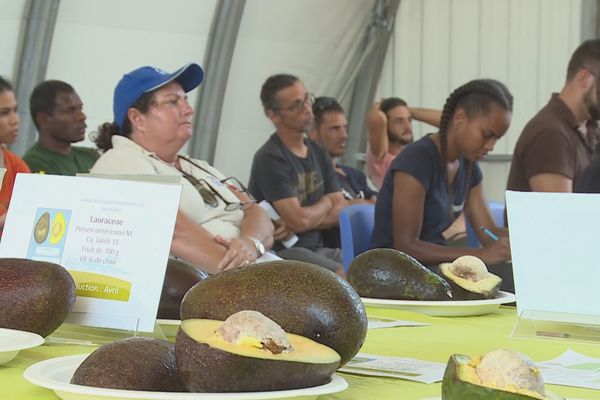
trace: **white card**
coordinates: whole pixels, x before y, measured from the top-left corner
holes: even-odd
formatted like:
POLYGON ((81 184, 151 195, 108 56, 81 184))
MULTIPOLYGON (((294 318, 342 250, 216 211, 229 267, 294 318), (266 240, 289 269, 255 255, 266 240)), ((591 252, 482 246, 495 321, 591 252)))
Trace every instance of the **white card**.
POLYGON ((154 327, 181 191, 180 185, 78 177, 31 174, 18 174, 0 245, 0 256, 28 258, 57 263, 69 270, 77 285, 77 300, 73 310, 86 325, 111 328, 132 329, 131 321, 137 321, 138 331, 151 332, 154 327))
POLYGON ((516 192, 507 191, 506 198, 513 268, 519 316, 524 310, 533 311, 543 311, 557 313, 599 315, 597 287, 600 280, 600 274, 598 248, 600 241, 597 232, 600 222, 600 194, 544 193, 516 192))

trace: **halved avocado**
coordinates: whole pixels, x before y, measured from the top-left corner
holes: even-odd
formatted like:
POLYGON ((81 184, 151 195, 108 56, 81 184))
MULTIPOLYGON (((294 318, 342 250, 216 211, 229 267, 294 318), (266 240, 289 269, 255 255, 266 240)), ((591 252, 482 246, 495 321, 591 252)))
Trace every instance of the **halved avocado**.
POLYGON ((38 219, 34 227, 34 240, 39 244, 43 243, 46 239, 48 235, 50 226, 50 217, 48 212, 44 212, 38 219))
POLYGON ((353 286, 360 296, 385 299, 412 300, 452 300, 452 292, 448 283, 438 275, 428 269, 414 258, 407 254, 394 249, 384 248, 377 248, 366 251, 355 258, 350 265, 347 277, 349 283, 353 286))
POLYGON ((455 300, 474 300, 496 298, 503 280, 499 277, 489 272, 483 261, 476 257, 467 255, 458 258, 451 263, 444 263, 440 265, 440 273, 452 287, 455 300))
POLYGON ((105 388, 148 391, 184 392, 185 388, 179 377, 176 366, 174 344, 165 340, 139 337, 120 340, 102 346, 89 355, 75 371, 70 383, 81 385, 105 388))
POLYGON ((498 349, 479 357, 472 358, 465 355, 455 354, 450 357, 445 372, 442 384, 442 400, 477 400, 484 399, 507 400, 558 400, 562 398, 546 391, 544 387, 544 383, 540 373, 533 362, 523 355, 513 350, 498 349))
MULTIPOLYGON (((191 319, 182 321, 176 340, 176 358, 181 377, 187 389, 192 392, 242 392, 284 390, 315 386, 329 382, 333 373, 339 367, 340 357, 333 349, 304 337, 283 332, 273 335, 275 339, 266 339, 251 329, 248 334, 238 334, 236 340, 231 340, 227 332, 242 333, 245 328, 224 328, 228 322, 212 320, 191 319)), ((243 311, 231 317, 249 311, 243 311)))
POLYGON ((49 239, 50 243, 55 244, 59 243, 64 236, 66 229, 66 223, 63 212, 57 212, 53 220, 49 239))

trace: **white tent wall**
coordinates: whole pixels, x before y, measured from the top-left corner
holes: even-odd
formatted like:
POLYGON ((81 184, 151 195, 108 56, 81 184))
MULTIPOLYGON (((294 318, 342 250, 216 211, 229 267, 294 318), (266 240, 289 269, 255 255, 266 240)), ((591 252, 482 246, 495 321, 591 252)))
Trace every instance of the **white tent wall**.
POLYGON ((8 79, 13 81, 16 75, 14 70, 18 51, 20 43, 19 41, 21 28, 24 16, 27 0, 0 0, 0 67, 0 75, 8 79))
MULTIPOLYGON (((582 0, 453 0, 449 1, 429 0, 402 0, 398 13, 394 32, 384 66, 378 91, 378 97, 399 96, 414 106, 441 109, 447 96, 454 88, 475 78, 494 78, 506 83, 515 98, 512 124, 507 134, 496 146, 493 155, 510 155, 524 125, 549 99, 552 92, 560 91, 565 79, 566 67, 571 54, 581 41, 582 0)), ((489 199, 503 201, 510 162, 480 162, 484 176, 484 191, 489 199)), ((417 138, 435 130, 429 125, 414 123, 414 131, 417 138)))
POLYGON ((290 73, 299 77, 310 92, 320 95, 338 96, 346 83, 344 74, 353 55, 358 51, 374 1, 354 0, 306 0, 302 1, 280 0, 249 0, 246 5, 233 58, 223 109, 215 156, 215 166, 227 175, 235 175, 244 182, 248 181, 253 155, 275 129, 264 114, 259 96, 261 85, 269 75, 280 73, 290 73))
MULTIPOLYGON (((117 82, 125 72, 143 65, 155 65, 168 70, 173 70, 190 61, 202 63, 216 0, 171 0, 167 7, 165 2, 138 0, 61 0, 47 71, 47 79, 60 79, 72 84, 84 102, 84 110, 87 115, 88 137, 82 145, 93 146, 88 136, 102 123, 113 120, 112 105, 113 90, 117 82)), ((190 94, 190 103, 195 104, 195 91, 190 94)))
MULTIPOLYGON (((498 143, 494 155, 510 155, 523 125, 548 99, 551 92, 561 90, 569 55, 582 39, 582 5, 591 0, 402 0, 380 83, 377 97, 401 96, 414 106, 441 108, 446 97, 454 87, 476 77, 490 77, 505 81, 515 96, 513 123, 507 137, 498 143)), ((214 164, 226 173, 247 181, 253 153, 274 129, 263 113, 259 99, 260 86, 268 75, 282 71, 299 75, 310 91, 320 95, 340 95, 346 74, 358 49, 375 0, 328 0, 325 5, 321 0, 249 0, 246 5, 233 58, 222 114, 214 164)), ((88 117, 88 133, 96 129, 99 123, 112 120, 112 92, 115 84, 124 72, 141 65, 152 64, 171 70, 189 61, 203 61, 216 0, 171 0, 167 6, 157 0, 61 0, 47 70, 47 79, 61 79, 71 83, 82 97, 88 117)), ((27 0, 0 0, 0 51, 0 74, 14 80, 27 0)), ((489 199, 502 200, 509 162, 483 162, 485 189, 489 199)), ((430 127, 414 124, 417 138, 431 131, 430 127)), ((28 110, 21 109, 22 118, 28 118, 28 110)), ((194 91, 189 100, 196 103, 194 91)), ((88 138, 83 145, 93 146, 88 138)))

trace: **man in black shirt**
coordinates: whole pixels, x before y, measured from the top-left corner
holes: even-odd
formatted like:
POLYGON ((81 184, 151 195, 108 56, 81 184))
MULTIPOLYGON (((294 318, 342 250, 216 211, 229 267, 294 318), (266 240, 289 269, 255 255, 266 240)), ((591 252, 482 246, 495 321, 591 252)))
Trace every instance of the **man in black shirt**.
MULTIPOLYGON (((362 171, 351 167, 337 164, 338 158, 345 154, 348 135, 348 125, 344 110, 334 97, 317 97, 313 105, 314 123, 308 137, 323 146, 331 157, 336 174, 337 181, 348 204, 375 204, 377 193, 368 186, 366 176, 362 171)), ((335 226, 325 232, 325 246, 330 247, 341 247, 339 227, 335 226)))
POLYGON ((270 76, 261 87, 261 99, 266 116, 272 121, 276 130, 254 156, 249 183, 249 190, 258 201, 266 200, 271 203, 281 218, 275 222, 276 229, 274 236, 277 241, 275 248, 282 258, 297 259, 314 263, 334 271, 342 272, 340 250, 324 247, 323 230, 337 226, 339 210, 347 204, 338 186, 331 158, 321 147, 305 136, 313 123, 312 104, 314 99, 297 77, 285 74, 270 76), (280 242, 295 234, 300 238, 293 247, 285 248, 280 242))

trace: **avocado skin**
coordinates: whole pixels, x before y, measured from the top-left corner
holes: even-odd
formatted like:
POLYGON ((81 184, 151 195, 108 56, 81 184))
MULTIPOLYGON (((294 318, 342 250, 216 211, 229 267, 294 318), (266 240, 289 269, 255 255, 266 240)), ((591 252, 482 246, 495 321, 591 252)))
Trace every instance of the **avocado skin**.
POLYGON ((385 299, 412 300, 452 300, 450 285, 445 280, 425 267, 413 257, 394 249, 384 248, 378 248, 366 251, 355 258, 350 265, 347 277, 348 281, 362 297, 385 299))
POLYGON ((492 291, 488 296, 482 293, 478 293, 467 290, 457 284, 449 277, 443 275, 444 278, 449 284, 452 289, 454 300, 474 300, 493 299, 498 295, 499 291, 499 286, 492 291))
POLYGON ((102 346, 88 356, 75 372, 71 380, 72 384, 97 387, 130 390, 176 392, 185 392, 185 388, 180 378, 176 365, 174 344, 165 340, 148 338, 131 338, 121 340, 102 346))
POLYGON ((473 292, 464 288, 458 284, 453 280, 453 274, 449 271, 444 268, 444 264, 441 264, 439 270, 440 275, 448 282, 452 290, 454 300, 474 300, 493 299, 499 294, 500 284, 492 288, 486 293, 479 293, 473 292))
POLYGON ((33 332, 45 337, 59 327, 67 318, 75 301, 75 284, 69 272, 58 264, 15 258, 0 258, 0 311, 0 327, 33 332))
POLYGON ((498 400, 538 400, 534 397, 528 396, 523 394, 513 393, 497 389, 474 384, 469 382, 460 380, 458 376, 458 371, 460 364, 469 363, 470 357, 463 355, 453 354, 449 359, 444 375, 442 383, 442 400, 479 400, 483 399, 498 400))
POLYGON ((334 349, 341 357, 340 366, 344 365, 357 353, 364 342, 367 331, 367 315, 363 304, 355 290, 345 281, 334 273, 315 265, 298 261, 286 260, 278 260, 248 266, 244 268, 223 272, 200 282, 190 289, 183 299, 181 307, 181 320, 194 318, 203 319, 225 320, 234 313, 248 309, 261 312, 281 326, 286 332, 303 336, 334 349))
POLYGON ((196 341, 191 338, 180 328, 176 337, 176 359, 179 372, 187 390, 191 392, 246 392, 296 389, 321 385, 329 382, 333 373, 338 368, 338 362, 327 364, 318 364, 260 359, 233 354, 196 341))

